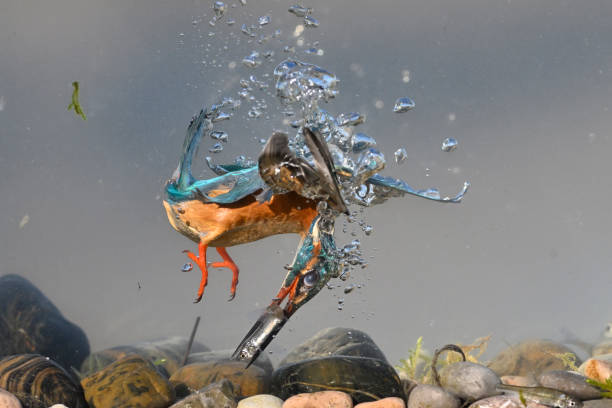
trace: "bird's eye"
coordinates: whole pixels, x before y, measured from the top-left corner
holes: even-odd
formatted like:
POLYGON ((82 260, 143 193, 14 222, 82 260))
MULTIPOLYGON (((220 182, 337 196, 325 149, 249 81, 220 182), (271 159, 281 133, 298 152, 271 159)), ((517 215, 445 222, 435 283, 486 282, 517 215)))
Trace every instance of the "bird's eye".
POLYGON ((304 285, 310 287, 314 286, 320 277, 316 271, 311 271, 304 276, 303 281, 304 285))

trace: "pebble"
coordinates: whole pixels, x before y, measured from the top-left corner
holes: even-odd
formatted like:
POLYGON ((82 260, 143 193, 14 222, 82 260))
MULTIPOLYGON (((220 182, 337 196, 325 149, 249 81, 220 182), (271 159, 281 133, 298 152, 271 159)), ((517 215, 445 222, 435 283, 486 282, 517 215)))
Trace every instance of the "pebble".
MULTIPOLYGON (((188 358, 187 363, 188 364, 199 362, 222 361, 220 360, 230 361, 234 350, 227 349, 227 350, 206 351, 195 353, 191 353, 188 358)), ((267 375, 271 375, 274 369, 273 365, 267 353, 261 353, 257 359, 252 364, 263 369, 267 375)))
POLYGON ((244 399, 239 402, 237 408, 281 408, 283 404, 283 400, 273 395, 267 394, 259 394, 244 399))
POLYGON ((583 401, 583 408, 612 408, 612 399, 606 398, 602 399, 597 399, 593 400, 583 401))
POLYGON ((602 355, 607 354, 612 354, 612 339, 607 339, 594 346, 592 354, 593 357, 602 355))
POLYGON ((208 385, 208 386, 189 395, 185 398, 172 405, 170 408, 237 408, 236 397, 232 383, 229 380, 223 379, 222 380, 208 385))
POLYGON ((518 386, 534 387, 540 385, 533 376, 529 375, 525 376, 507 375, 500 378, 502 383, 504 384, 518 386))
POLYGON ((19 400, 14 395, 7 391, 1 388, 0 389, 0 408, 22 408, 22 406, 19 400))
POLYGON ((318 332, 312 337, 296 347, 281 361, 280 366, 293 363, 310 358, 321 357, 336 355, 366 357, 378 359, 386 362, 387 360, 381 349, 377 346, 369 335, 362 331, 354 329, 337 327, 323 329, 318 332))
POLYGON ((102 408, 114 406, 158 408, 166 408, 174 399, 174 392, 169 382, 156 368, 151 362, 137 355, 131 355, 118 360, 101 370, 85 378, 81 382, 89 408, 102 408))
POLYGON ((67 404, 72 408, 87 408, 81 385, 66 370, 53 360, 37 354, 23 354, 6 357, 0 360, 0 387, 11 393, 20 400, 21 404, 27 408, 46 408, 51 405, 62 402, 67 404))
POLYGON ((269 388, 270 378, 262 368, 252 365, 246 369, 243 362, 224 360, 218 360, 201 363, 195 363, 187 365, 179 369, 170 377, 170 381, 175 388, 177 395, 182 395, 202 388, 214 382, 219 378, 224 378, 230 381, 233 385, 238 398, 243 398, 259 394, 264 394, 268 392, 269 388))
POLYGON ((459 399, 442 388, 434 385, 421 384, 416 386, 411 392, 408 401, 407 408, 459 408, 461 404, 459 399))
POLYGON ((464 400, 473 401, 498 394, 496 387, 501 381, 495 372, 485 366, 467 361, 463 361, 444 366, 439 372, 441 386, 447 391, 464 400))
MULTIPOLYGON (((488 366, 490 368, 500 376, 513 375, 520 375, 524 376, 529 374, 536 375, 544 371, 553 370, 561 370, 565 369, 565 362, 557 355, 568 353, 576 354, 571 350, 562 344, 547 340, 527 340, 502 350, 499 354, 492 359, 488 366)), ((576 355, 576 363, 581 364, 580 360, 576 355)))
POLYGON ((600 398, 600 391, 595 387, 586 382, 586 377, 578 373, 562 370, 554 370, 542 373, 537 377, 537 381, 544 387, 552 388, 573 396, 581 400, 595 399, 600 398))
POLYGON ((40 354, 50 358, 63 367, 80 367, 82 362, 90 351, 89 342, 83 330, 65 318, 54 304, 35 286, 29 281, 21 276, 9 274, 0 277, 0 357, 19 354, 40 354))
POLYGON ((273 374, 271 384, 271 393, 285 399, 296 394, 329 390, 329 388, 340 389, 351 395, 355 403, 366 402, 388 397, 404 397, 402 384, 394 368, 384 361, 371 358, 348 356, 330 356, 310 359, 279 367, 273 374))
POLYGON ((468 408, 525 408, 521 403, 507 396, 501 395, 489 397, 474 402, 470 404, 468 408))
POLYGON ((384 398, 377 401, 367 402, 362 403, 355 405, 355 408, 405 408, 406 405, 403 399, 396 397, 387 397, 389 398, 384 398))
MULTIPOLYGON (((114 362, 129 355, 137 355, 149 361, 158 367, 166 370, 170 376, 181 367, 182 363, 189 341, 186 337, 175 336, 149 342, 142 342, 131 345, 123 345, 107 349, 93 353, 86 358, 81 366, 81 373, 86 376, 101 370, 105 367, 114 362)), ((194 340, 191 350, 194 352, 204 352, 209 350, 207 347, 202 345, 198 342, 194 340)))
POLYGON ((593 379, 597 381, 604 382, 612 375, 612 354, 607 354, 605 355, 600 355, 595 358, 591 358, 584 362, 579 368, 579 372, 589 378, 593 379))
POLYGON ((283 403, 282 408, 352 408, 353 406, 351 396, 343 392, 337 391, 322 391, 318 392, 297 394, 289 398, 283 403))

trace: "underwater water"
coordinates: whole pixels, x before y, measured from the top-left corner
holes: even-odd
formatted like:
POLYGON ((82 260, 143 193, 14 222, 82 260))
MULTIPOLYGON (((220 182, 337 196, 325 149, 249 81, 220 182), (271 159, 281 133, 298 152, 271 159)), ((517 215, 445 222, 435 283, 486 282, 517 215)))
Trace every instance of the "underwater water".
POLYGON ((354 128, 374 138, 387 163, 381 174, 401 178, 416 188, 437 187, 443 196, 457 194, 468 179, 472 186, 461 203, 449 205, 406 195, 356 212, 356 223, 341 215, 336 222, 336 244, 341 247, 358 238, 367 268, 354 268, 346 281, 335 279, 291 318, 268 349, 273 362, 320 329, 334 325, 367 331, 393 363, 405 357, 420 335, 429 349, 451 342, 467 343, 491 333, 490 352, 533 336, 563 341, 565 328, 586 341, 597 339, 612 316, 610 181, 612 74, 612 3, 601 0, 563 1, 309 1, 316 28, 287 10, 294 2, 268 1, 227 2, 225 14, 211 25, 215 12, 210 1, 52 2, 7 0, 0 2, 0 274, 20 274, 42 290, 67 318, 85 330, 93 350, 175 335, 187 336, 197 315, 201 317, 197 340, 213 349, 234 348, 278 290, 300 239, 297 235, 279 235, 227 249, 242 271, 235 300, 228 302, 231 272, 212 269, 202 303, 192 304, 200 278, 197 268, 183 274, 184 249, 195 251, 197 245, 172 229, 162 207, 163 187, 177 166, 187 126, 194 113, 229 96, 242 103, 219 127, 229 140, 205 140, 199 150, 196 178, 213 177, 204 160, 207 155, 217 164, 230 163, 239 155, 255 160, 274 129, 295 134, 273 89, 273 69, 288 57, 317 65, 338 77, 337 96, 320 105, 334 116, 357 111, 367 118, 354 128), (79 99, 86 121, 69 110, 74 81, 80 81, 79 99), (408 96, 416 106, 405 113, 393 112, 397 99, 408 96), (240 97, 241 79, 249 82, 255 101, 240 97))

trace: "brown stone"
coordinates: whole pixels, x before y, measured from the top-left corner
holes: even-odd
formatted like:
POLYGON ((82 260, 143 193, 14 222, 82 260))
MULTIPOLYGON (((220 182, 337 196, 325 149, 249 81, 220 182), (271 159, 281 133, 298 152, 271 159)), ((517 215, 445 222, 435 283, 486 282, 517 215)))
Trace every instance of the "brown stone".
POLYGON ((406 406, 404 400, 398 397, 387 397, 389 398, 384 398, 377 401, 365 402, 357 404, 354 408, 405 408, 406 406))
MULTIPOLYGON (((560 356, 568 353, 575 355, 572 350, 561 344, 547 340, 526 340, 503 350, 489 363, 489 367, 500 376, 515 375, 525 376, 526 375, 537 375, 544 371, 566 369, 565 363, 560 356)), ((581 364, 577 356, 576 356, 577 364, 581 364)))
POLYGON ((339 391, 321 391, 319 392, 298 394, 289 398, 283 403, 282 408, 352 408, 353 404, 350 395, 339 391))
POLYGON ((604 382, 612 375, 612 362, 604 360, 597 358, 591 358, 584 362, 579 368, 580 372, 587 377, 597 381, 604 382))
POLYGON ((174 392, 169 382, 156 368, 151 362, 139 356, 134 355, 125 357, 109 365, 100 371, 83 379, 81 384, 85 392, 85 396, 90 408, 101 408, 121 406, 136 408, 166 408, 174 399, 174 392))
POLYGON ((5 390, 1 388, 0 389, 0 408, 22 408, 22 406, 19 400, 12 394, 5 390))
POLYGON ((186 387, 188 391, 193 392, 221 379, 227 379, 234 385, 238 398, 243 398, 254 395, 267 393, 269 389, 269 377, 263 369, 252 364, 247 370, 243 362, 227 360, 219 360, 206 362, 189 364, 181 368, 171 376, 170 381, 177 390, 180 395, 186 387))

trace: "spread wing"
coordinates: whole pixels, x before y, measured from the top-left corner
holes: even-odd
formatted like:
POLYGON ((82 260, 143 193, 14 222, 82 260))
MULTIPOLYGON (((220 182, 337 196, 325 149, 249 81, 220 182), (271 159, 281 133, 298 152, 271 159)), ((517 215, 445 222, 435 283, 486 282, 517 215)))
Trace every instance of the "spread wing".
POLYGON ((259 157, 259 173, 263 181, 275 192, 279 193, 293 191, 305 197, 316 199, 327 199, 332 207, 344 213, 348 212, 346 205, 342 197, 335 173, 331 156, 326 143, 318 132, 314 132, 304 127, 304 135, 307 145, 313 156, 314 162, 314 168, 303 158, 299 157, 290 149, 287 134, 276 131, 269 139, 259 157))

